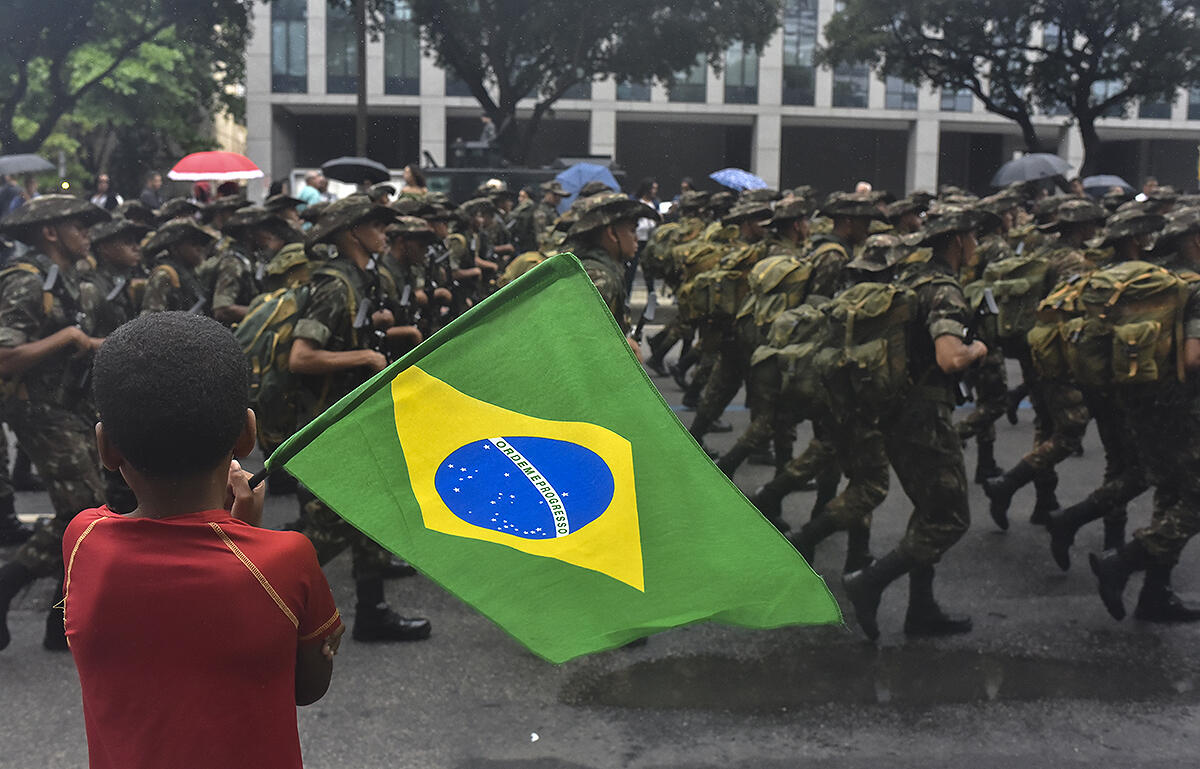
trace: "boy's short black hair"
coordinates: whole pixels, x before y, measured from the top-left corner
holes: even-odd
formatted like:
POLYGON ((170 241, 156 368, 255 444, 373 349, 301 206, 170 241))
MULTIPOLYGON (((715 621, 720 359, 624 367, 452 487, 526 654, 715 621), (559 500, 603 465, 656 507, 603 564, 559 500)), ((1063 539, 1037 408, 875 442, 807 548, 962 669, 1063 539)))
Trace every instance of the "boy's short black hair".
POLYGON ((249 402, 249 373, 244 354, 229 330, 210 318, 182 312, 163 312, 144 315, 122 326, 109 335, 96 354, 93 369, 94 398, 106 436, 136 470, 152 477, 180 478, 212 470, 230 454, 244 426, 249 402))

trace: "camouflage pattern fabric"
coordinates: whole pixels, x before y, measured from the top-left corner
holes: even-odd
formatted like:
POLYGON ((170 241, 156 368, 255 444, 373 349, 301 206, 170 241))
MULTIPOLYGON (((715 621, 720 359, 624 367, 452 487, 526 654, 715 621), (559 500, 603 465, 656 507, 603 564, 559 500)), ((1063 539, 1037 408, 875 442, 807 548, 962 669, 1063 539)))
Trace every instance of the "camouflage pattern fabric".
POLYGON ((623 269, 602 248, 587 246, 577 246, 563 249, 573 252, 581 263, 624 333, 628 334, 632 327, 630 314, 626 299, 623 269))
POLYGON ((212 268, 213 288, 211 300, 208 305, 214 310, 237 305, 245 307, 261 292, 255 277, 255 268, 250 258, 244 254, 236 244, 223 242, 225 246, 217 252, 212 268))
POLYGON ((1071 384, 1057 381, 1043 380, 1029 386, 1036 387, 1045 411, 1045 418, 1035 420, 1034 448, 1023 457, 1023 461, 1038 471, 1051 471, 1058 464, 1079 450, 1090 416, 1081 391, 1071 384))
MULTIPOLYGON (((206 296, 200 282, 192 268, 171 257, 164 257, 151 272, 147 282, 141 310, 142 314, 165 311, 190 311, 199 301, 206 296), (176 275, 178 279, 178 286, 175 280, 176 275)), ((210 313, 207 300, 202 308, 206 315, 210 313)))
POLYGON ((312 542, 317 554, 318 562, 323 566, 348 548, 351 550, 353 579, 357 582, 382 579, 391 557, 389 553, 356 528, 342 519, 330 508, 301 486, 297 493, 301 506, 301 531, 312 542))
POLYGON ((989 349, 987 356, 964 374, 964 381, 974 393, 975 406, 969 415, 956 423, 956 428, 963 441, 973 437, 981 443, 995 443, 996 437, 995 424, 1005 413, 1007 406, 1006 396, 1008 392, 1004 353, 997 347, 989 349))

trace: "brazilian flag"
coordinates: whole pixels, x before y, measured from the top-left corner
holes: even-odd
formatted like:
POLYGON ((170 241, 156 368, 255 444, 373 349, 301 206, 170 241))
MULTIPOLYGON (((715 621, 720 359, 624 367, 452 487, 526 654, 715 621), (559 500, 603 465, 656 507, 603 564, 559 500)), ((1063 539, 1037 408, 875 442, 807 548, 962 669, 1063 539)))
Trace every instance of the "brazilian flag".
POLYGON ((662 630, 705 620, 757 628, 840 622, 841 612, 824 583, 698 447, 651 384, 579 261, 570 254, 554 256, 484 301, 348 395, 291 438, 267 459, 267 470, 286 469, 349 522, 494 621, 538 655, 555 662, 614 647, 662 630))

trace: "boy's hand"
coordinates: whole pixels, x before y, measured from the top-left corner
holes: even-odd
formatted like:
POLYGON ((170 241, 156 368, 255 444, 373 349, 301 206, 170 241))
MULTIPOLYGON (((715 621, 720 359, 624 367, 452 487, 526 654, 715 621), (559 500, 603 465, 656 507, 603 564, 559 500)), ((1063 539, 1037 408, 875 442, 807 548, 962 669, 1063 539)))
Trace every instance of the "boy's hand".
POLYGON ((253 474, 242 470, 238 460, 232 460, 230 466, 225 504, 225 509, 229 510, 233 517, 254 526, 260 525, 264 507, 266 487, 265 482, 261 482, 254 490, 250 489, 248 482, 253 474))
POLYGON ((337 628, 337 630, 324 640, 321 649, 323 656, 327 659, 331 661, 338 651, 341 639, 345 631, 345 625, 343 624, 337 628))

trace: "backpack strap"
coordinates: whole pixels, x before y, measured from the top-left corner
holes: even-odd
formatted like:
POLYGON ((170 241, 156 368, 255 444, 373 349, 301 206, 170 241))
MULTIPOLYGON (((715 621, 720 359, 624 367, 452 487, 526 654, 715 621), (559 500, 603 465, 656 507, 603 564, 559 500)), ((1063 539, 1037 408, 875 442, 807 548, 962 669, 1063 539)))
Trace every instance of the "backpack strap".
POLYGON ((171 286, 177 290, 181 288, 181 279, 177 270, 171 265, 165 263, 161 263, 155 266, 155 271, 160 271, 167 276, 171 286))

